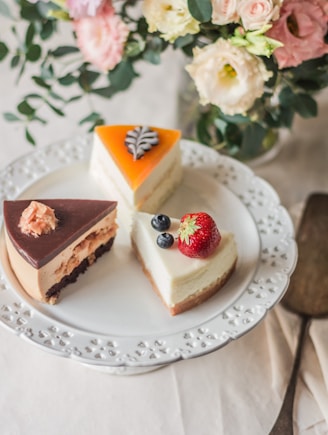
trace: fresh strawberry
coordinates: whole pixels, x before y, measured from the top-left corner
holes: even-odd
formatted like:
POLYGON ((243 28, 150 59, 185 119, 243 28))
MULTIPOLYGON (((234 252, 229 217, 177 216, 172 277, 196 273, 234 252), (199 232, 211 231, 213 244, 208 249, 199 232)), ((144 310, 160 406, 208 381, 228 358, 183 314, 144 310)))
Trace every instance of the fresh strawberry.
POLYGON ((180 226, 178 232, 178 248, 185 256, 200 258, 205 258, 211 255, 219 244, 221 239, 221 235, 213 218, 204 212, 200 212, 196 213, 189 213, 184 215, 181 219, 180 226))

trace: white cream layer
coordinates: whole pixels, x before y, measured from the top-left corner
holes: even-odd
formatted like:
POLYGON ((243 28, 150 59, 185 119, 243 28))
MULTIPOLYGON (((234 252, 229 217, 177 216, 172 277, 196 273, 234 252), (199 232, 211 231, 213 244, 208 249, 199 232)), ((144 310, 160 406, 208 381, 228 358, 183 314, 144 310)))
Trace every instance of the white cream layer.
MULTIPOLYGON (((220 231, 222 238, 217 250, 207 259, 200 259, 190 258, 184 255, 179 251, 176 240, 172 247, 168 249, 163 249, 157 246, 156 239, 160 233, 152 228, 151 223, 152 214, 136 212, 133 221, 131 236, 142 258, 145 267, 151 276, 166 305, 170 307, 178 303, 183 301, 200 290, 207 287, 224 275, 233 265, 237 258, 237 249, 233 234, 225 231, 220 231)), ((166 231, 176 235, 180 221, 171 217, 171 228, 166 231)))
POLYGON ((45 265, 38 269, 35 268, 20 255, 12 243, 6 231, 5 233, 7 249, 11 266, 15 274, 25 291, 33 298, 43 302, 47 302, 46 293, 51 287, 61 281, 64 276, 68 275, 87 257, 90 265, 94 261, 93 254, 98 247, 107 242, 110 238, 115 236, 117 227, 115 222, 116 212, 116 208, 111 214, 106 216, 72 243, 63 251, 45 265))
POLYGON ((96 133, 94 133, 94 137, 93 148, 90 163, 90 170, 92 174, 106 192, 110 194, 112 199, 116 199, 120 202, 123 197, 128 205, 134 209, 146 211, 151 213, 156 211, 160 206, 169 196, 180 182, 182 177, 181 154, 179 142, 167 153, 145 180, 135 191, 129 184, 104 145, 96 133))

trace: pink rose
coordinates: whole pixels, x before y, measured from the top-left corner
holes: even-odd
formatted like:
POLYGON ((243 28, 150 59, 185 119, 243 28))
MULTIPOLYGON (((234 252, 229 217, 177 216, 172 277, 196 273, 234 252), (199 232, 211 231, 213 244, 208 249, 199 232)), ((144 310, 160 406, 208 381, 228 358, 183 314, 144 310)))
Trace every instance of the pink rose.
POLYGON ((239 16, 237 12, 237 2, 240 0, 212 0, 212 23, 219 25, 223 25, 239 21, 239 16))
POLYGON ((78 19, 89 16, 94 16, 100 13, 105 4, 111 4, 111 0, 66 0, 66 5, 68 9, 70 17, 74 19, 78 19))
POLYGON ((77 44, 81 51, 86 61, 90 62, 103 71, 107 71, 112 69, 121 61, 125 43, 129 34, 129 29, 125 23, 115 14, 114 9, 106 4, 101 13, 93 17, 83 18, 73 22, 74 29, 77 37, 77 44))
POLYGON ((239 15, 241 19, 243 25, 246 30, 256 30, 260 29, 265 25, 279 17, 280 3, 282 2, 279 0, 240 0, 237 9, 239 15))
POLYGON ((324 38, 327 33, 328 27, 328 4, 327 0, 285 0, 280 11, 280 18, 273 23, 273 27, 267 32, 267 36, 282 42, 284 46, 276 49, 274 53, 280 68, 290 67, 294 67, 307 60, 320 57, 328 52, 328 44, 325 43, 324 38))

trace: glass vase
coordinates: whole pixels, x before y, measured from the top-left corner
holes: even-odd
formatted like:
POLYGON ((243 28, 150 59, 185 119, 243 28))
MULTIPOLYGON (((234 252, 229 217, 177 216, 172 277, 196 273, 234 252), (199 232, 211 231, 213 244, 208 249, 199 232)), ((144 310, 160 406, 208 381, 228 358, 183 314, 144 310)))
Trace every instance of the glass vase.
MULTIPOLYGON (((253 135, 247 134, 246 128, 251 129, 250 124, 239 123, 234 132, 233 123, 229 124, 230 132, 233 142, 235 134, 235 145, 228 144, 218 133, 224 122, 214 116, 209 112, 214 109, 209 106, 201 106, 199 103, 199 96, 193 81, 185 71, 182 77, 182 82, 179 88, 178 103, 178 127, 182 132, 182 136, 186 139, 195 140, 211 147, 223 154, 228 155, 244 162, 253 167, 268 162, 277 156, 283 144, 286 132, 278 128, 272 128, 262 129, 257 136, 256 141, 252 140, 253 135), (206 119, 206 132, 203 124, 199 122, 201 116, 206 119)), ((271 104, 275 104, 274 97, 271 104)))

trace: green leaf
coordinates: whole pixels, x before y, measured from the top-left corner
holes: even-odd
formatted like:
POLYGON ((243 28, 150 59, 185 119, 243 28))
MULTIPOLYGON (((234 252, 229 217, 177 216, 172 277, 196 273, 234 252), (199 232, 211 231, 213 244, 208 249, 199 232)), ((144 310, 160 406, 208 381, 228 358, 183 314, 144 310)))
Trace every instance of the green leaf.
POLYGON ((22 76, 25 70, 26 62, 24 61, 21 65, 21 67, 19 71, 17 79, 17 84, 18 82, 22 76))
POLYGON ((147 61, 153 64, 157 65, 161 63, 161 56, 160 58, 161 53, 165 50, 168 45, 163 39, 157 36, 153 36, 146 44, 146 48, 143 54, 143 58, 147 61))
POLYGON ((35 44, 34 44, 30 46, 29 47, 26 54, 26 59, 32 62, 35 62, 40 59, 41 53, 41 48, 39 45, 35 44))
POLYGON ((45 102, 51 110, 55 112, 58 116, 63 116, 61 117, 65 116, 64 112, 60 109, 56 107, 47 100, 45 102))
POLYGON ((127 57, 135 57, 142 53, 145 48, 145 41, 143 40, 139 41, 133 41, 129 42, 126 44, 124 52, 127 57))
POLYGON ((319 85, 320 85, 320 89, 324 89, 323 88, 328 86, 328 71, 325 71, 321 73, 318 79, 319 85))
POLYGON ((315 79, 315 75, 320 74, 320 71, 323 69, 327 70, 327 60, 328 60, 327 56, 321 56, 323 57, 308 60, 304 62, 296 67, 287 69, 289 72, 296 81, 303 79, 315 79))
POLYGON ((281 107, 280 110, 279 122, 279 126, 284 126, 288 128, 291 128, 293 123, 295 113, 293 109, 289 107, 281 107))
POLYGON ((316 101, 309 95, 304 93, 294 93, 290 87, 286 87, 280 92, 279 96, 279 100, 282 106, 287 107, 291 107, 295 112, 299 113, 302 117, 307 118, 313 117, 317 115, 318 110, 316 101))
POLYGON ((193 35, 189 34, 185 35, 185 36, 177 38, 174 43, 174 48, 179 49, 188 46, 194 42, 195 38, 193 35))
POLYGON ((43 97, 41 95, 33 93, 29 94, 28 93, 25 97, 25 99, 43 99, 43 97))
POLYGON ((96 112, 92 112, 87 116, 79 121, 80 126, 81 125, 85 123, 92 122, 96 122, 99 118, 100 120, 101 116, 100 114, 96 112))
POLYGON ((91 113, 79 121, 79 125, 82 125, 87 123, 91 123, 90 128, 89 126, 88 132, 93 132, 94 128, 98 125, 104 125, 105 121, 104 120, 100 114, 96 112, 93 112, 91 113))
POLYGON ((48 124, 47 123, 47 121, 42 118, 41 118, 38 116, 33 116, 33 121, 37 121, 44 125, 48 124))
POLYGON ((63 97, 56 93, 52 91, 50 91, 49 94, 50 97, 56 100, 64 102, 62 101, 66 101, 65 100, 63 97))
POLYGON ((68 103, 74 102, 80 100, 82 97, 82 95, 77 95, 75 96, 74 96, 68 99, 67 102, 68 103))
POLYGON ((210 0, 188 0, 188 7, 191 14, 194 18, 200 22, 207 22, 211 20, 212 10, 212 5, 210 0))
POLYGON ((141 17, 138 22, 137 25, 137 33, 141 36, 146 40, 146 39, 148 35, 148 25, 146 19, 143 17, 141 17))
POLYGON ((16 55, 12 57, 10 65, 11 65, 11 68, 14 68, 19 65, 20 60, 20 56, 18 55, 16 55))
POLYGON ((27 127, 25 129, 25 136, 28 142, 32 144, 32 145, 36 145, 36 143, 33 137, 30 133, 27 127))
POLYGON ((143 59, 150 63, 155 65, 159 65, 161 62, 161 55, 160 57, 161 52, 150 50, 146 50, 143 54, 143 59))
POLYGON ((7 46, 4 42, 0 42, 0 61, 2 61, 7 55, 9 51, 7 46))
POLYGON ((94 131, 95 127, 99 125, 103 125, 105 124, 105 120, 104 119, 100 117, 101 118, 98 118, 96 122, 93 123, 88 130, 89 133, 92 133, 94 131))
POLYGON ((35 33, 35 28, 33 23, 30 23, 30 24, 27 29, 25 37, 25 45, 28 47, 32 44, 35 33))
POLYGON ((279 100, 282 106, 286 106, 286 107, 290 106, 293 102, 294 96, 294 94, 291 88, 287 86, 283 88, 279 94, 279 100))
POLYGON ((197 139, 200 141, 198 142, 209 145, 211 142, 211 136, 208 130, 208 125, 205 118, 201 117, 197 123, 196 128, 197 139))
POLYGON ((70 54, 79 52, 79 50, 77 47, 71 46, 61 46, 52 51, 51 52, 50 54, 55 57, 61 57, 70 54))
POLYGON ((217 129, 224 134, 228 125, 229 124, 225 121, 219 118, 217 118, 214 120, 214 124, 217 129))
POLYGON ((52 64, 42 64, 41 67, 41 76, 44 81, 49 80, 54 78, 54 70, 52 64))
POLYGON ((239 149, 242 143, 242 134, 240 126, 237 124, 230 124, 232 123, 228 124, 225 130, 224 140, 228 143, 229 147, 233 146, 233 147, 237 146, 239 149))
POLYGON ((70 73, 69 73, 64 76, 58 79, 58 82, 63 86, 67 86, 71 85, 77 81, 77 79, 70 73))
POLYGON ((316 79, 310 80, 312 79, 301 79, 296 82, 296 86, 304 91, 308 92, 309 93, 319 91, 321 87, 318 79, 318 82, 316 79))
POLYGON ((14 114, 9 112, 5 112, 3 115, 5 120, 11 122, 21 121, 21 120, 18 116, 14 114))
POLYGON ((295 87, 307 93, 315 92, 327 86, 328 84, 328 56, 326 55, 319 58, 309 60, 304 62, 300 65, 296 67, 287 69, 289 81, 293 83, 295 87))
POLYGON ((51 90, 51 86, 46 83, 41 77, 36 76, 32 76, 32 80, 39 86, 49 90, 50 88, 51 90))
POLYGON ((92 86, 95 81, 99 78, 100 74, 100 73, 92 71, 87 70, 83 70, 80 75, 78 79, 78 82, 80 86, 85 92, 89 92, 92 90, 92 86))
POLYGON ((50 21, 54 21, 53 19, 49 20, 49 14, 53 9, 58 8, 52 1, 48 2, 43 1, 39 1, 36 3, 36 7, 39 14, 42 18, 47 19, 50 21))
POLYGON ((294 99, 294 103, 293 105, 295 112, 300 113, 298 114, 304 118, 309 118, 317 116, 318 112, 318 107, 316 102, 310 95, 306 94, 297 94, 294 99))
POLYGON ((56 29, 56 22, 52 20, 48 20, 44 22, 42 22, 42 27, 40 33, 40 37, 42 40, 46 40, 50 38, 55 31, 56 29))
POLYGON ((247 126, 244 132, 241 146, 240 155, 241 159, 255 157, 258 155, 262 145, 263 140, 266 134, 266 129, 257 123, 253 122, 247 126))
POLYGON ((106 86, 108 87, 99 88, 95 88, 91 90, 91 92, 102 97, 107 98, 111 98, 117 91, 111 86, 106 86))
POLYGON ((25 0, 21 0, 20 14, 22 18, 28 21, 37 21, 41 19, 42 18, 39 13, 36 5, 29 2, 25 0))
POLYGON ((126 60, 117 65, 116 68, 108 73, 109 80, 113 88, 117 91, 122 91, 128 88, 131 84, 133 80, 137 75, 133 67, 132 63, 128 60, 126 60))
POLYGON ((31 116, 35 113, 35 109, 31 106, 30 105, 26 100, 23 100, 22 102, 18 104, 17 108, 18 112, 22 114, 27 116, 31 116))

